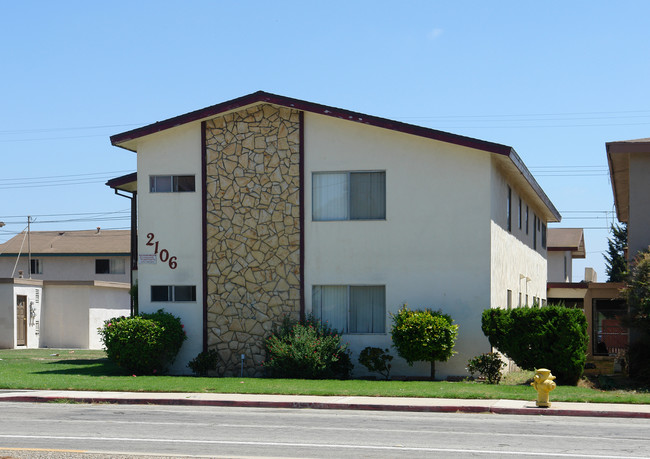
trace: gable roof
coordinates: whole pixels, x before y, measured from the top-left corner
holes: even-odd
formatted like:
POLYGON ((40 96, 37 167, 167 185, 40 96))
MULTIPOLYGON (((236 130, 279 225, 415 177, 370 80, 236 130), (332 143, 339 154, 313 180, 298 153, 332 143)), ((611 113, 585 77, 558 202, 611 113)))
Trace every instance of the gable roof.
MULTIPOLYGON (((82 255, 104 255, 125 256, 130 254, 130 230, 101 230, 68 231, 32 231, 30 234, 31 256, 59 256, 82 255)), ((28 249, 25 236, 22 232, 0 246, 0 257, 15 256, 20 253, 26 254, 28 249)))
POLYGON ((650 138, 642 138, 623 141, 607 142, 606 147, 608 163, 614 199, 618 220, 622 222, 628 222, 629 214, 629 155, 632 153, 650 153, 650 138))
POLYGON ((559 222, 562 217, 512 147, 469 137, 383 118, 270 93, 259 91, 253 93, 148 125, 111 136, 110 140, 112 145, 136 152, 138 139, 146 136, 189 123, 203 121, 233 111, 242 109, 257 104, 266 103, 290 108, 382 128, 488 152, 507 159, 505 167, 519 176, 538 198, 544 208, 544 215, 548 221, 559 222))
POLYGON ((582 228, 549 228, 547 235, 547 251, 571 251, 572 258, 586 258, 586 254, 584 240, 584 232, 582 228))

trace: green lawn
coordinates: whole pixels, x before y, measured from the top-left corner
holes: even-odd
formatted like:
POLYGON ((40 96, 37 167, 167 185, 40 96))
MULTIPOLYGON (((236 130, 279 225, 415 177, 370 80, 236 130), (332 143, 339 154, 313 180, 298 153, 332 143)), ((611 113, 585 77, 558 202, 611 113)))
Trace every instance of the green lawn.
MULTIPOLYGON (((501 385, 490 385, 478 382, 379 381, 357 380, 292 380, 249 378, 206 378, 175 376, 134 376, 126 374, 106 359, 104 351, 35 349, 31 350, 0 350, 0 389, 42 389, 153 392, 202 392, 313 395, 458 398, 475 399, 509 399, 534 400, 537 393, 528 385, 521 382, 531 375, 527 373, 517 379, 509 376, 501 385)), ((560 386, 551 393, 551 401, 597 402, 620 403, 650 403, 650 393, 645 392, 612 390, 604 391, 583 387, 560 386)))

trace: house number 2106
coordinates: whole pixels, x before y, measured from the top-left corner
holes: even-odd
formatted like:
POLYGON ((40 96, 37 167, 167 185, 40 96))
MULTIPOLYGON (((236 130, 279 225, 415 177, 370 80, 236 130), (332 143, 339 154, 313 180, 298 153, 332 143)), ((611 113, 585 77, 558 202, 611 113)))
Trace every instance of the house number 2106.
POLYGON ((154 246, 154 253, 159 255, 160 261, 164 263, 168 263, 170 269, 176 269, 177 265, 177 256, 170 256, 168 249, 163 249, 159 251, 159 241, 156 241, 154 233, 147 233, 147 239, 146 246, 154 246))

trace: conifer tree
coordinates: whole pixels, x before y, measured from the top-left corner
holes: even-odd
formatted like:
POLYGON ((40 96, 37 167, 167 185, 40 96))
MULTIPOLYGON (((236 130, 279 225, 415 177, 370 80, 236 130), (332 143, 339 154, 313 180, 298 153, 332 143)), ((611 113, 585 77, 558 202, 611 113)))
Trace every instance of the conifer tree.
POLYGON ((606 261, 606 270, 609 282, 620 282, 624 281, 627 273, 627 261, 625 257, 625 249, 627 246, 627 223, 620 225, 611 224, 611 230, 612 236, 608 240, 608 250, 604 257, 606 261))

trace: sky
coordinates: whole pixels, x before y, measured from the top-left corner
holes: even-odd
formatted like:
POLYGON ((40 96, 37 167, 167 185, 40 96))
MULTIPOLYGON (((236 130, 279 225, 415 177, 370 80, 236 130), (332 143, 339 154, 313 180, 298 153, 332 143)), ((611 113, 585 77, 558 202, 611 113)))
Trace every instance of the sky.
POLYGON ((601 282, 607 280, 602 252, 607 250, 608 227, 616 220, 605 152, 605 142, 650 137, 650 27, 650 2, 589 0, 533 2, 511 1, 281 1, 127 1, 95 2, 67 0, 0 2, 0 223, 0 243, 25 230, 28 216, 32 216, 31 230, 129 229, 129 200, 115 195, 105 184, 108 179, 136 171, 136 154, 110 145, 109 136, 260 90, 508 145, 515 149, 561 214, 562 222, 549 227, 585 227, 586 260, 574 260, 573 281, 583 280, 585 266, 594 267, 601 282))

